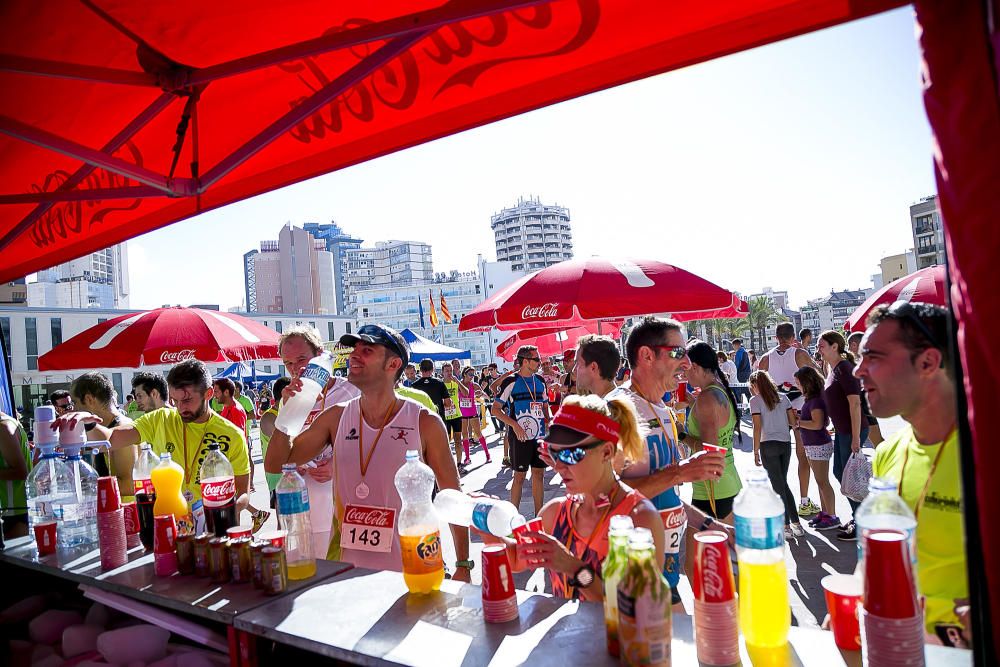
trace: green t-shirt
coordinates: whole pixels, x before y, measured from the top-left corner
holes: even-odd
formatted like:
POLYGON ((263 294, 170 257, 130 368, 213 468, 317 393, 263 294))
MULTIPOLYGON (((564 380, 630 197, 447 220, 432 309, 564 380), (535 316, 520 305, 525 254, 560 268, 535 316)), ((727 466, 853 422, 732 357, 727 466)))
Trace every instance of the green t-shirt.
MULTIPOLYGON (((0 515, 5 517, 23 515, 27 513, 27 506, 25 480, 6 480, 0 482, 0 515)), ((32 468, 31 455, 25 431, 17 420, 5 414, 0 414, 0 421, 13 424, 20 441, 20 446, 28 471, 32 468)), ((12 467, 3 457, 0 452, 0 470, 12 467)))
POLYGON ((133 423, 140 436, 141 441, 150 443, 154 454, 169 453, 172 459, 185 470, 185 482, 182 490, 190 493, 192 501, 201 499, 200 482, 200 469, 210 444, 218 443, 222 452, 229 460, 236 476, 249 474, 249 460, 244 432, 212 410, 207 421, 203 423, 184 423, 175 408, 164 407, 144 415, 133 423))
POLYGON ((458 395, 458 382, 454 380, 450 381, 443 381, 448 391, 452 404, 450 408, 445 405, 445 419, 456 419, 460 418, 458 395))
POLYGON ((421 404, 434 414, 438 414, 437 409, 430 397, 430 396, 422 391, 405 387, 396 387, 395 392, 402 397, 411 399, 421 404))
MULTIPOLYGON (((725 467, 722 477, 714 483, 714 495, 715 499, 735 497, 743 487, 735 465, 732 444, 733 438, 738 420, 728 396, 724 390, 716 385, 711 385, 703 390, 702 397, 706 391, 718 391, 728 407, 729 416, 727 421, 720 429, 713 444, 726 448, 725 467)), ((709 500, 708 486, 706 482, 694 482, 692 498, 700 500, 709 500)), ((688 432, 699 439, 703 439, 693 408, 686 423, 688 432)))
POLYGON ((902 476, 904 485, 899 494, 917 516, 916 541, 918 590, 926 599, 925 620, 927 631, 933 635, 935 623, 958 623, 953 611, 955 599, 968 598, 968 588, 960 470, 960 456, 957 430, 952 431, 944 442, 924 445, 918 442, 909 425, 877 447, 873 465, 873 475, 898 482, 902 476), (921 507, 916 511, 916 504, 930 476, 930 471, 939 452, 940 459, 921 507))

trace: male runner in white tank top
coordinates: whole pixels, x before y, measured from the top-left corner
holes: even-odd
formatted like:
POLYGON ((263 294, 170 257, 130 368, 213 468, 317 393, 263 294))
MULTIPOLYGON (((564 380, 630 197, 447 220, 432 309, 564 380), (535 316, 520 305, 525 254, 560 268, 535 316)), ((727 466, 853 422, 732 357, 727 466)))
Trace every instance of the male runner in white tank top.
MULTIPOLYGON (((290 462, 302 465, 321 453, 328 443, 333 443, 334 495, 334 512, 328 558, 350 562, 360 567, 401 571, 402 567, 398 537, 398 523, 401 503, 394 484, 395 473, 404 462, 406 450, 415 449, 434 472, 439 487, 460 490, 459 478, 441 418, 413 401, 398 397, 393 389, 409 358, 408 348, 400 335, 388 327, 365 325, 355 334, 342 335, 340 343, 354 348, 349 361, 348 380, 360 390, 360 396, 325 410, 290 444, 287 435, 275 430, 265 458, 265 470, 278 473, 282 464, 290 462)), ((468 529, 451 526, 457 558, 453 578, 459 581, 470 582, 470 570, 468 529)), ((286 399, 301 389, 301 382, 296 380, 283 392, 286 399)))
MULTIPOLYGON (((326 447, 311 461, 299 469, 306 483, 310 498, 310 521, 312 528, 312 540, 314 557, 325 558, 329 547, 334 510, 333 487, 330 482, 333 476, 332 447, 326 447)), ((279 353, 289 375, 293 379, 299 377, 310 361, 323 351, 322 340, 315 328, 304 326, 296 326, 285 331, 279 341, 279 353)), ((331 376, 306 420, 306 426, 312 423, 318 415, 328 408, 338 403, 342 403, 360 395, 360 390, 344 378, 331 376)), ((282 397, 275 397, 279 402, 282 397)))
MULTIPOLYGON (((808 351, 793 345, 795 338, 795 331, 792 323, 786 322, 778 325, 776 329, 777 345, 766 353, 758 362, 758 369, 767 371, 778 388, 780 392, 787 394, 797 415, 805 400, 795 385, 794 373, 802 366, 810 365, 822 371, 813 360, 808 351)), ((798 461, 798 475, 800 486, 800 504, 798 510, 800 516, 807 517, 816 515, 821 509, 811 501, 808 494, 810 475, 810 469, 797 424, 793 431, 796 444, 796 453, 798 461)))

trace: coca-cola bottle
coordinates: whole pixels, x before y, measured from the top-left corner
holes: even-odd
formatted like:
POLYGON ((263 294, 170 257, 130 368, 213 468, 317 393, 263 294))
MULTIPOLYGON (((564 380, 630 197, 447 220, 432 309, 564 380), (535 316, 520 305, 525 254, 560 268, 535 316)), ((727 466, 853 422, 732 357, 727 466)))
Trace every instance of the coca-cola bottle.
POLYGON ((205 513, 207 529, 218 537, 225 537, 228 528, 238 525, 236 511, 235 497, 236 493, 234 471, 229 461, 222 453, 217 443, 209 444, 209 450, 200 470, 200 482, 203 506, 205 513))
POLYGON ((133 467, 132 474, 136 504, 140 527, 140 540, 147 551, 152 551, 154 540, 154 513, 155 491, 151 479, 152 470, 159 462, 158 457, 152 453, 150 443, 142 443, 140 447, 140 453, 133 467))

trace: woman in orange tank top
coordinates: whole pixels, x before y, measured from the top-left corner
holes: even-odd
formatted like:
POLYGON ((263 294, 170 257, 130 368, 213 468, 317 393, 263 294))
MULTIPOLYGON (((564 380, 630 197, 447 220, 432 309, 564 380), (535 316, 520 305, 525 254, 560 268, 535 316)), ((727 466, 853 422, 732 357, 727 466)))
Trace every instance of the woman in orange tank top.
POLYGON ((596 396, 568 396, 554 417, 544 444, 544 456, 563 479, 569 495, 549 501, 541 510, 542 531, 522 533, 519 544, 507 539, 512 568, 516 571, 541 566, 548 571, 554 594, 568 598, 598 601, 603 599, 601 564, 608 553, 608 532, 610 516, 629 515, 634 524, 651 530, 660 567, 663 561, 664 535, 662 522, 653 504, 638 492, 621 482, 614 470, 614 461, 621 456, 634 461, 645 446, 644 437, 640 434, 635 409, 629 400, 615 399, 607 402, 596 396))

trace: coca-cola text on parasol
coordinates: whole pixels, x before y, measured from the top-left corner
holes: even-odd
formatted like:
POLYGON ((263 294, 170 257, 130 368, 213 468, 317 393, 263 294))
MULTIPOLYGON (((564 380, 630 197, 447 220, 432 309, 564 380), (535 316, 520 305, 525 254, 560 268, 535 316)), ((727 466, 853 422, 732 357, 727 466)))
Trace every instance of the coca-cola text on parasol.
POLYGON ((227 530, 237 524, 235 479, 232 465, 220 450, 219 444, 212 443, 200 470, 200 481, 203 505, 205 513, 207 529, 218 537, 226 537, 227 530))

